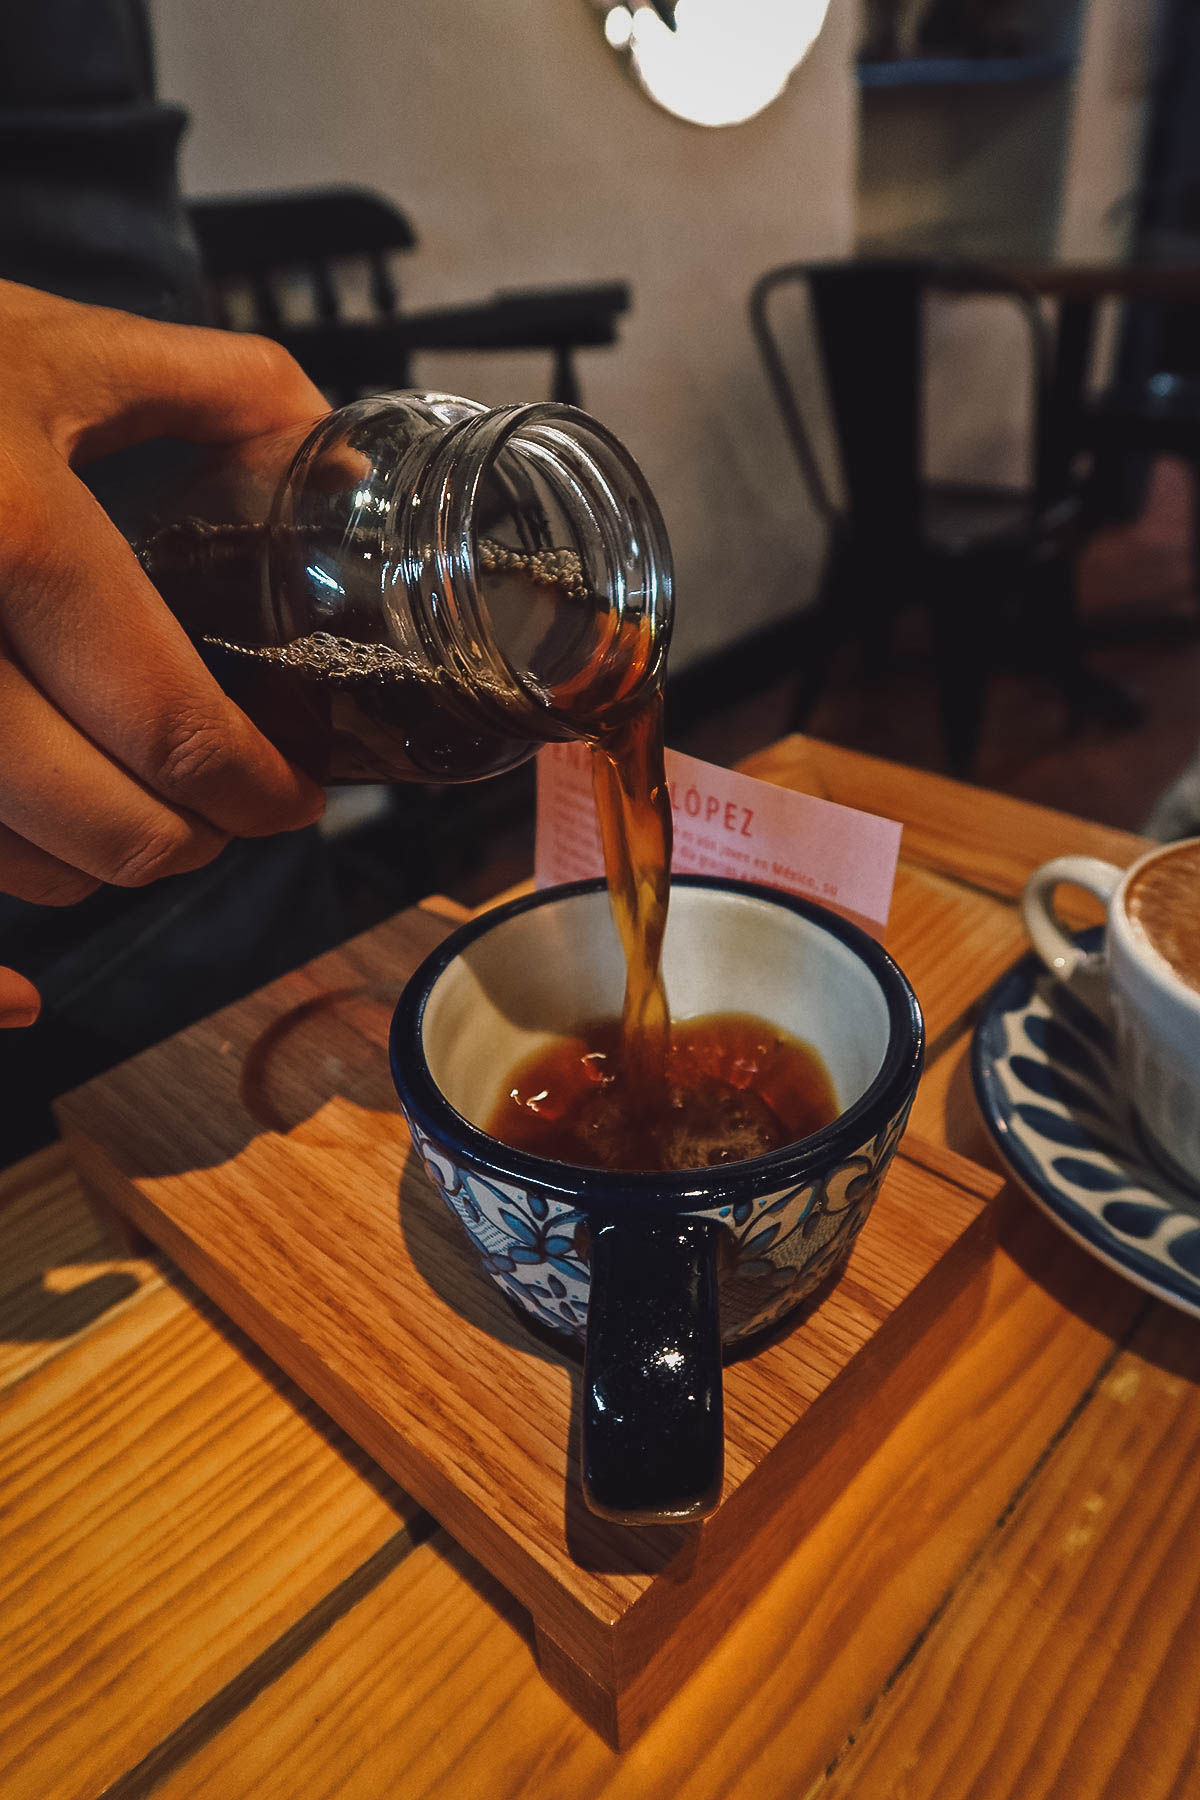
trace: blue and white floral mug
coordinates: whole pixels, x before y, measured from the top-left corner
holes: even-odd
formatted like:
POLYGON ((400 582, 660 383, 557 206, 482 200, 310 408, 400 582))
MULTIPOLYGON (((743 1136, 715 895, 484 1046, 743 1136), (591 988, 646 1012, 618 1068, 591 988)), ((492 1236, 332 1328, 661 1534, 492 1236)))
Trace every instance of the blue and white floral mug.
POLYGON ((438 1190, 459 1218, 489 1274, 532 1319, 585 1344, 582 1447, 583 1494, 594 1512, 625 1522, 661 1522, 706 1516, 720 1499, 723 1464, 721 1352, 774 1324, 842 1266, 875 1198, 908 1116, 923 1060, 923 1021, 912 987, 885 951, 862 930, 814 903, 748 883, 683 875, 674 879, 663 967, 674 1018, 730 1011, 756 1013, 813 1045, 824 1059, 842 1110, 832 1124, 789 1147, 739 1163, 679 1173, 616 1172, 563 1165, 507 1147, 483 1131, 513 1067, 552 1038, 620 1010, 625 969, 602 880, 550 889, 497 908, 456 931, 414 972, 396 1008, 391 1035, 392 1071, 413 1139, 438 1190))

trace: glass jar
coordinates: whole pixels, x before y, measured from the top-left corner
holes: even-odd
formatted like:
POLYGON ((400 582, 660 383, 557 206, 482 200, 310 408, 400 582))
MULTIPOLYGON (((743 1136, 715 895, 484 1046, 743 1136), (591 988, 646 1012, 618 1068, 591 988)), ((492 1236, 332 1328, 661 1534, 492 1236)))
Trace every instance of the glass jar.
POLYGON ((335 411, 304 432, 252 441, 188 486, 131 536, 143 566, 226 690, 284 752, 321 782, 468 781, 511 768, 549 740, 604 737, 640 709, 661 680, 672 615, 671 557, 663 522, 649 488, 629 453, 606 429, 578 409, 543 402, 492 409, 451 395, 405 392, 372 397, 335 411))

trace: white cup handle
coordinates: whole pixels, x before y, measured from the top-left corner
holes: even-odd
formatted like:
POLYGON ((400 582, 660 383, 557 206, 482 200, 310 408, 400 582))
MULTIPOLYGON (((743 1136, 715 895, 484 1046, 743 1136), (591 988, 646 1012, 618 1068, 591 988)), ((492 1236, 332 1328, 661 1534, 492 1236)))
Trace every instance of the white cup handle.
POLYGON ((1083 855, 1069 855, 1050 861, 1034 871, 1024 887, 1021 903, 1024 923, 1034 949, 1050 974, 1072 990, 1092 1011, 1106 1017, 1110 1011, 1104 954, 1084 952, 1064 930, 1053 910, 1054 892, 1061 883, 1083 887, 1107 905, 1122 881, 1125 871, 1101 860, 1083 855))

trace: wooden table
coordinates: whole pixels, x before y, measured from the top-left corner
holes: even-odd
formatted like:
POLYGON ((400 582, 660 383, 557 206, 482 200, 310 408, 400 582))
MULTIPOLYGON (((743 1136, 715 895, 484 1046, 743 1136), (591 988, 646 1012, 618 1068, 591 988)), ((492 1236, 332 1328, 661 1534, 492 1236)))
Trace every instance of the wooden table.
POLYGON ((1149 259, 1101 262, 1054 262, 1004 265, 1006 272, 1038 294, 1067 301, 1095 302, 1106 299, 1151 300, 1174 304, 1200 303, 1200 263, 1157 263, 1149 259))
MULTIPOLYGON (((205 1800, 409 1800, 410 1796, 833 1800, 982 1800, 1002 1796, 1147 1800, 1200 1793, 1195 1740, 1200 1709, 1200 1330, 1091 1260, 1010 1189, 995 1200, 997 1248, 972 1287, 959 1346, 824 1514, 797 1523, 796 1546, 697 1673, 630 1751, 610 1752, 540 1677, 521 1610, 162 1261, 132 1258, 89 1209, 61 1150, 52 1148, 0 1177, 0 1787, 4 1800, 205 1796, 205 1800)), ((1139 839, 796 737, 753 759, 751 773, 904 820, 903 860, 887 942, 913 975, 931 1022, 931 1056, 913 1125, 948 1156, 992 1160, 965 1078, 971 1004, 1023 947, 1014 901, 1030 868, 1067 849, 1129 861, 1139 839)))

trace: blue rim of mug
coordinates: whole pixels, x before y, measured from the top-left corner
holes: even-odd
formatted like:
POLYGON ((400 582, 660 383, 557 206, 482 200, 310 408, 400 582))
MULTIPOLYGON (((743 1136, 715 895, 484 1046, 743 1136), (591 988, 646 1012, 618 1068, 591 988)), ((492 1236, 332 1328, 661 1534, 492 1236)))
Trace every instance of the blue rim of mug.
POLYGON ((602 877, 547 888, 499 906, 457 929, 419 965, 405 986, 393 1016, 388 1046, 393 1080, 406 1112, 421 1133, 460 1164, 483 1176, 537 1189, 587 1211, 653 1207, 665 1214, 721 1206, 737 1199, 747 1187, 759 1192, 802 1186, 878 1137, 916 1088, 924 1054, 924 1023, 916 995, 897 964, 867 932, 818 904, 760 884, 719 877, 680 875, 672 878, 672 887, 705 889, 761 900, 790 911, 837 938, 865 962, 880 984, 888 1010, 889 1038, 882 1065, 864 1094, 827 1126, 796 1144, 719 1169, 675 1172, 617 1171, 562 1164, 507 1146, 470 1123, 449 1102, 431 1077, 422 1047, 424 1011, 434 985, 452 961, 476 939, 526 911, 606 890, 602 877))

